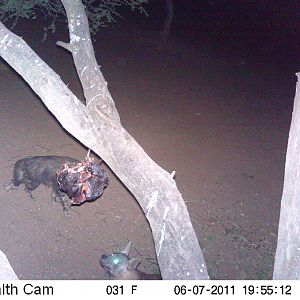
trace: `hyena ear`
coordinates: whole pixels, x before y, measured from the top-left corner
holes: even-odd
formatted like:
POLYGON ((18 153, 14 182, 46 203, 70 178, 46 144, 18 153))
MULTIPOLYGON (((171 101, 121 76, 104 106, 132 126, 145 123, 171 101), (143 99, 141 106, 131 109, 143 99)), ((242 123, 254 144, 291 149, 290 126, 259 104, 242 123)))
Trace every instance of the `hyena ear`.
POLYGON ((130 241, 121 252, 122 253, 127 255, 128 257, 129 252, 132 242, 130 241))
POLYGON ((137 258, 131 258, 128 262, 128 269, 131 270, 135 270, 141 262, 141 259, 137 258))

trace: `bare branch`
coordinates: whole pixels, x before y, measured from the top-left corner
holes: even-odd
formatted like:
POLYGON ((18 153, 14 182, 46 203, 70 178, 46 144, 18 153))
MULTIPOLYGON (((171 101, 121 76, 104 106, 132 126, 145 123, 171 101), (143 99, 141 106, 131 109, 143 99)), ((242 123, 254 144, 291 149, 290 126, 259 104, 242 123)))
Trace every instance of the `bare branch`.
POLYGON ((72 47, 70 43, 66 43, 61 41, 57 41, 56 44, 61 47, 71 52, 72 54, 72 47))
POLYGON ((81 82, 83 89, 87 107, 95 112, 102 112, 100 113, 113 121, 113 122, 120 123, 120 118, 115 106, 114 102, 108 90, 106 82, 100 70, 94 55, 93 45, 92 44, 88 25, 88 21, 83 7, 79 1, 78 4, 71 0, 61 0, 64 6, 67 14, 68 20, 70 40, 70 45, 69 49, 72 54, 79 79, 81 82))

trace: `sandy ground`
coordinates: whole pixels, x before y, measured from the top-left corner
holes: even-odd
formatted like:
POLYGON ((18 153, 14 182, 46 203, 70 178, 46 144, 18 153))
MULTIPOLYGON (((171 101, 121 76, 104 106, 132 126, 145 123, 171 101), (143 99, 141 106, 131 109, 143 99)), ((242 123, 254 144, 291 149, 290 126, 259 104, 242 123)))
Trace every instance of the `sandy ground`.
MULTIPOLYGON (((295 84, 293 72, 283 70, 275 66, 223 52, 218 53, 206 48, 189 45, 180 40, 171 40, 165 51, 157 52, 155 35, 133 31, 120 31, 109 30, 100 35, 95 45, 97 59, 107 80, 124 126, 144 148, 153 159, 169 172, 176 170, 176 181, 189 209, 191 219, 205 256, 210 276, 214 279, 270 279, 272 275, 281 195, 283 182, 285 157, 295 84)), ((110 176, 110 184, 101 198, 94 202, 74 207, 70 218, 64 217, 61 206, 51 200, 49 189, 40 186, 34 193, 36 200, 28 200, 22 186, 8 193, 1 187, 0 192, 0 249, 5 252, 19 278, 24 279, 106 279, 106 275, 99 265, 100 254, 122 248, 129 240, 133 241, 132 257, 143 257, 141 268, 148 272, 156 272, 158 267, 147 258, 155 258, 152 236, 147 221, 135 200, 105 164, 110 176)), ((2 168, 0 175, 1 186, 10 182, 14 161, 29 155, 65 155, 80 159, 85 157, 86 149, 63 130, 53 117, 21 78, 1 62, 0 75, 1 108, 0 113, 0 134, 1 138, 0 161, 2 168)), ((75 74, 70 55, 63 50, 56 48, 52 39, 43 43, 32 44, 33 48, 62 78, 78 96, 82 98, 82 91, 75 74)))

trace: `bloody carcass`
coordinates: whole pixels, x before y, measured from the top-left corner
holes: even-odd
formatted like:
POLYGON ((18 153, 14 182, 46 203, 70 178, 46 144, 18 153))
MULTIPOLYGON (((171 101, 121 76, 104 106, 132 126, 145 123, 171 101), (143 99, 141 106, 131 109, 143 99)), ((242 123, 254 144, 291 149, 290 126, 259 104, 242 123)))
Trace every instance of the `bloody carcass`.
POLYGON ((57 172, 57 181, 60 189, 68 195, 71 200, 71 204, 76 204, 78 205, 86 201, 91 201, 101 196, 103 192, 104 188, 106 188, 108 184, 108 176, 105 170, 102 169, 100 165, 95 163, 91 158, 87 157, 84 162, 72 163, 70 164, 66 163, 61 170, 57 172))

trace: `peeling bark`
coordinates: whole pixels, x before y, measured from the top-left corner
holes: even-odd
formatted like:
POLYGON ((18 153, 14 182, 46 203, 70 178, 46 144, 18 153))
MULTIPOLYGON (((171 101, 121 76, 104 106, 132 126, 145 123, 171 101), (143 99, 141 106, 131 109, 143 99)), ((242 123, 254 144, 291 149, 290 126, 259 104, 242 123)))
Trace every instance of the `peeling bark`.
POLYGON ((191 223, 187 208, 172 176, 154 162, 128 132, 122 127, 119 116, 112 98, 107 88, 107 84, 96 61, 90 37, 87 20, 81 1, 61 0, 67 12, 70 36, 70 43, 58 42, 58 44, 72 53, 79 78, 82 84, 86 101, 86 105, 79 101, 61 80, 59 76, 42 60, 38 57, 22 39, 8 30, 4 25, 0 23, 0 54, 25 80, 67 131, 77 139, 100 156, 131 192, 140 204, 149 222, 153 234, 158 261, 163 279, 209 279, 204 258, 195 233, 191 223))

